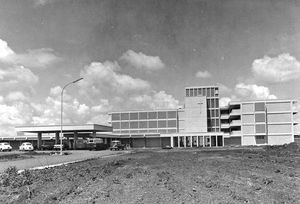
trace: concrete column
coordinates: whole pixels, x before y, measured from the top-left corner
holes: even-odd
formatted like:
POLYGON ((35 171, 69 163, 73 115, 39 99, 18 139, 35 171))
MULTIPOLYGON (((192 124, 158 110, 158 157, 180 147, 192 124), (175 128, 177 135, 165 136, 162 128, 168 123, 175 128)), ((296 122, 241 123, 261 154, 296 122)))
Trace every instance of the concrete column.
POLYGON ((199 146, 199 136, 196 136, 196 144, 198 148, 199 146))
POLYGON ((71 146, 71 144, 69 136, 66 136, 67 140, 67 145, 68 143, 69 149, 73 148, 71 146))
POLYGON ((211 142, 212 144, 211 140, 211 136, 209 136, 210 140, 210 144, 209 142, 210 146, 211 148, 211 142))
POLYGON ((76 147, 78 138, 78 132, 74 131, 74 136, 73 149, 76 150, 76 149, 77 145, 76 147))
POLYGON ((42 141, 42 133, 40 132, 38 132, 37 144, 37 148, 40 150, 41 149, 42 141))
POLYGON ((193 136, 190 136, 190 146, 191 148, 193 144, 192 137, 193 136))
POLYGON ((60 136, 59 138, 60 133, 58 132, 56 132, 55 135, 55 144, 60 144, 60 136))
POLYGON ((178 141, 177 146, 179 149, 180 145, 180 136, 178 136, 177 139, 178 141))
POLYGON ((205 136, 202 136, 202 142, 203 140, 202 146, 205 147, 205 142, 204 144, 205 140, 205 136))
POLYGON ((170 138, 171 147, 172 147, 173 149, 174 145, 173 142, 174 144, 174 139, 172 135, 170 138))
POLYGON ((184 136, 183 139, 184 146, 186 149, 186 136, 184 136))

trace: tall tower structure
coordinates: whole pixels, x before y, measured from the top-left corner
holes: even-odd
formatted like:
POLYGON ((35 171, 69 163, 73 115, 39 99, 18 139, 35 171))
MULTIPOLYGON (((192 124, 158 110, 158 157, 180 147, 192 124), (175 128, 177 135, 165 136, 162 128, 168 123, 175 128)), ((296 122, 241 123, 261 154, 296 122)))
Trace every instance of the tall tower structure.
MULTIPOLYGON (((204 118, 205 117, 206 126, 206 130, 205 132, 220 132, 220 119, 219 96, 219 87, 215 86, 201 86, 199 87, 186 87, 185 90, 185 109, 186 113, 191 111, 194 115, 196 111, 197 113, 198 111, 198 118, 199 122, 202 121, 200 127, 203 127, 198 129, 198 131, 204 132, 203 117, 204 118), (206 113, 203 113, 203 112, 205 108, 206 113)), ((186 124, 189 124, 189 121, 187 117, 186 120, 186 124)), ((186 128, 186 131, 190 130, 186 128)), ((187 126, 191 127, 191 125, 187 126)))

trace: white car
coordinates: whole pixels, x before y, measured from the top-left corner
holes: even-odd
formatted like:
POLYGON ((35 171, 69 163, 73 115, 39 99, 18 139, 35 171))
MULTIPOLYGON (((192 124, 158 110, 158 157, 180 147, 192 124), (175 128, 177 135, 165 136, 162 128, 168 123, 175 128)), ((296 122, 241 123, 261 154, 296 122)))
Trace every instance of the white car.
POLYGON ((12 148, 9 143, 5 142, 1 143, 0 144, 0 151, 11 151, 12 149, 12 148))
POLYGON ((28 142, 24 142, 26 143, 22 143, 19 147, 19 150, 22 151, 33 151, 34 149, 34 148, 32 144, 28 142))

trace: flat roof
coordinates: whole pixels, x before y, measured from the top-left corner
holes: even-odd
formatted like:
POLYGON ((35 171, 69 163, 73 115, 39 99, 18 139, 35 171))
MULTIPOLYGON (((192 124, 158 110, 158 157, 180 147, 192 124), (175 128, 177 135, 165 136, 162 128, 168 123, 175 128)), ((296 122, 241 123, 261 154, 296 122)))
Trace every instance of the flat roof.
POLYGON ((244 103, 248 103, 263 102, 269 102, 273 103, 272 102, 276 103, 277 101, 277 103, 282 102, 291 102, 296 103, 297 101, 298 100, 288 99, 261 99, 257 100, 248 100, 234 101, 230 101, 229 104, 231 105, 235 105, 244 103))
POLYGON ((185 89, 199 88, 218 88, 220 87, 216 85, 213 85, 209 86, 197 86, 185 87, 185 89))
POLYGON ((177 111, 182 109, 180 108, 176 108, 178 109, 173 108, 175 109, 160 109, 144 110, 131 110, 121 111, 117 111, 109 112, 108 114, 110 115, 114 113, 132 113, 147 112, 156 112, 171 111, 177 111))
MULTIPOLYGON (((112 131, 112 126, 103 125, 97 124, 85 124, 81 125, 63 125, 63 132, 108 132, 112 131)), ((60 132, 61 130, 61 126, 59 125, 44 125, 42 126, 19 126, 15 127, 15 130, 18 132, 39 133, 51 133, 60 132)))

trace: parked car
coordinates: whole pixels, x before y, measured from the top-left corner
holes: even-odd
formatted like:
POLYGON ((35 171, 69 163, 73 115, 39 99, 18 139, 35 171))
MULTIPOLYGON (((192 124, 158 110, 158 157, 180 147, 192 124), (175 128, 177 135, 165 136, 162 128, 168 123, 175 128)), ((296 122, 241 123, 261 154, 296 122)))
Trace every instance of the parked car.
POLYGON ((28 142, 24 142, 26 143, 22 143, 19 147, 19 150, 22 151, 33 151, 34 149, 34 148, 32 144, 28 142))
POLYGON ((110 150, 124 150, 126 146, 127 145, 120 143, 122 142, 118 140, 114 140, 113 142, 112 140, 112 147, 111 145, 110 150))
POLYGON ((91 150, 89 151, 94 150, 104 150, 109 148, 109 145, 104 143, 103 139, 101 138, 88 138, 86 142, 86 149, 91 150))
POLYGON ((67 150, 68 148, 69 147, 65 144, 60 145, 62 144, 56 144, 53 146, 53 150, 58 151, 61 149, 61 145, 62 146, 62 150, 67 150))
POLYGON ((47 143, 49 142, 44 142, 41 146, 41 150, 53 150, 54 143, 53 142, 49 143, 51 142, 47 143))
POLYGON ((0 151, 11 151, 12 149, 12 148, 9 143, 5 142, 1 143, 0 144, 0 151))

